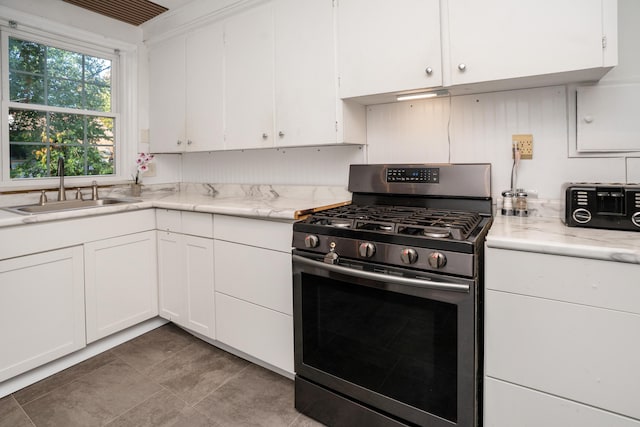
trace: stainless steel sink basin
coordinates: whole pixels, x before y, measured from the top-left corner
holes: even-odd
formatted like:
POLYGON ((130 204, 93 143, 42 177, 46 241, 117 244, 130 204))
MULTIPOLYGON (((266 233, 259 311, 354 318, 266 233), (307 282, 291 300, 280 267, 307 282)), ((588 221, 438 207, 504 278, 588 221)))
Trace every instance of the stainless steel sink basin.
POLYGON ((140 202, 142 200, 136 199, 114 198, 103 198, 105 199, 91 200, 72 200, 48 202, 43 205, 39 204, 34 204, 17 206, 2 208, 5 210, 21 214, 27 214, 48 213, 73 210, 92 208, 103 207, 120 204, 140 202))

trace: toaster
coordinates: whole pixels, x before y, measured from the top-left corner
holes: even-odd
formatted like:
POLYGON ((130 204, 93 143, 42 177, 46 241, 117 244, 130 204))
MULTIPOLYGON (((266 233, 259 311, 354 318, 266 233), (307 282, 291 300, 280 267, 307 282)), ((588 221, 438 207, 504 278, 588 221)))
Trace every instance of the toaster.
POLYGON ((562 186, 564 198, 564 221, 567 226, 636 231, 640 231, 640 184, 600 183, 566 183, 562 186))

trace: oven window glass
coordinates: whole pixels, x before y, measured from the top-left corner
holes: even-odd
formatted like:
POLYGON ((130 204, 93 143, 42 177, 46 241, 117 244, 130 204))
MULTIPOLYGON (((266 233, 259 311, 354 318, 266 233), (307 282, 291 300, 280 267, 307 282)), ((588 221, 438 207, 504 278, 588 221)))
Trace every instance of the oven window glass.
POLYGON ((457 422, 457 305, 360 286, 302 273, 302 311, 303 363, 345 380, 453 422, 457 422))

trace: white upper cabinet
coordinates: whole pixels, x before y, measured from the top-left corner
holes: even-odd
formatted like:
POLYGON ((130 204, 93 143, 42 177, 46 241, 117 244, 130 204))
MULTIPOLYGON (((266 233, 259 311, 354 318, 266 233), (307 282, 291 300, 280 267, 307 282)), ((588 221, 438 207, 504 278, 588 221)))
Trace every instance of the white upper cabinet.
POLYGON ((615 26, 609 34, 608 24, 609 10, 616 7, 616 1, 600 0, 549 0, 531 1, 489 0, 480 2, 473 0, 444 0, 442 14, 443 34, 449 35, 444 44, 445 67, 444 84, 447 86, 570 72, 583 72, 574 75, 575 80, 597 80, 617 62, 615 51, 617 36, 615 26), (604 45, 610 43, 614 54, 605 51, 608 47, 603 47, 603 37, 607 38, 604 45))
POLYGON ((153 46, 149 53, 149 99, 150 147, 153 152, 179 152, 184 151, 185 135, 186 88, 185 57, 185 36, 165 40, 153 46))
POLYGON ((186 41, 186 58, 187 62, 186 73, 186 151, 201 151, 218 150, 224 148, 224 137, 223 98, 224 94, 223 61, 224 52, 223 39, 223 27, 221 23, 214 23, 188 34, 186 41))
POLYGON ((340 0, 338 10, 338 61, 340 81, 339 92, 341 98, 347 98, 419 88, 436 87, 442 85, 439 0, 340 0))
POLYGON ((153 45, 150 50, 150 143, 152 152, 210 151, 223 148, 223 44, 222 25, 217 22, 187 34, 167 39, 153 45))
POLYGON ((226 119, 226 149, 234 149, 270 147, 274 144, 273 128, 274 124, 274 45, 273 4, 266 3, 232 16, 225 22, 225 65, 226 87, 225 105, 226 119))
POLYGON ((327 0, 278 0, 274 2, 275 44, 275 103, 276 109, 275 146, 319 145, 336 142, 336 88, 335 51, 332 2, 327 0))
POLYGON ((455 93, 522 88, 598 80, 617 63, 617 0, 563 0, 559 1, 465 0, 340 0, 338 10, 338 38, 339 94, 341 98, 354 98, 365 104, 395 101, 394 93, 444 87, 455 93))

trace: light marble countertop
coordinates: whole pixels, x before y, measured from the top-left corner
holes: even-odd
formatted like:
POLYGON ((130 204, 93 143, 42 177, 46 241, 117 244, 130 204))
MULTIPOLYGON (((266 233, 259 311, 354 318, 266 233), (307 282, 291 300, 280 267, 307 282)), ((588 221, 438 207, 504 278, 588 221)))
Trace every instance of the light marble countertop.
POLYGON ((640 232, 568 227, 557 217, 507 217, 499 214, 495 216, 493 224, 486 238, 486 247, 493 248, 514 250, 604 260, 640 264, 640 232))
MULTIPOLYGON (((351 193, 342 187, 328 186, 253 185, 227 184, 172 184, 144 187, 140 202, 114 205, 104 207, 28 215, 19 214, 0 209, 0 227, 75 218, 92 215, 109 214, 149 208, 161 208, 201 212, 282 220, 293 220, 306 212, 318 208, 347 203, 351 200, 351 193)), ((36 203, 40 193, 12 195, 0 197, 0 207, 14 206, 24 204, 36 203)), ((128 186, 116 186, 100 190, 100 198, 119 197, 131 197, 128 186)), ((53 192, 48 198, 55 201, 53 192)), ((71 197, 71 190, 66 197, 71 197)))

